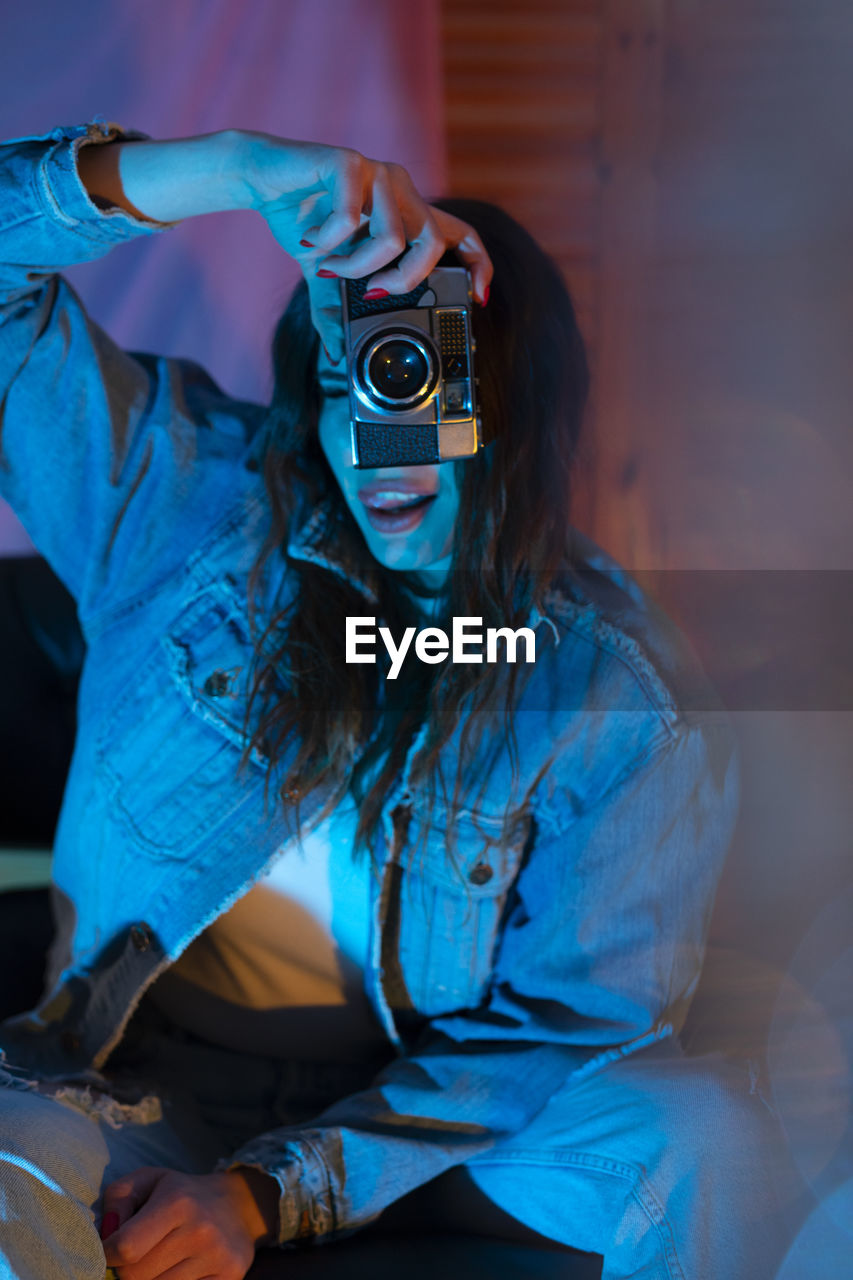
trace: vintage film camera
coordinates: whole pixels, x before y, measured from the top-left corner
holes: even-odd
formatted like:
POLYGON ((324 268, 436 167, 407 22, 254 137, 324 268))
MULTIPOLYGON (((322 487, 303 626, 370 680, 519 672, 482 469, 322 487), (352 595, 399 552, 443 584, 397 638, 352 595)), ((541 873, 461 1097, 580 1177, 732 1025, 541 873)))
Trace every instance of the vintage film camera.
POLYGON ((353 460, 356 469, 429 464, 473 456, 486 442, 481 427, 473 360, 475 344, 471 334, 471 290, 469 272, 463 267, 437 267, 410 293, 365 302, 365 280, 341 281, 351 415, 353 460))

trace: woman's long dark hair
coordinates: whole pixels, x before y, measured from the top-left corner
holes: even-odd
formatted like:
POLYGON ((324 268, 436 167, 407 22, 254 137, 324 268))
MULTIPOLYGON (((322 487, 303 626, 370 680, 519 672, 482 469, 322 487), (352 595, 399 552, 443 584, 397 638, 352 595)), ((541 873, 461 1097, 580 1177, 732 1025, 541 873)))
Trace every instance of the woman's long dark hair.
MULTIPOLYGON (((346 665, 344 646, 346 616, 374 614, 398 636, 405 625, 424 625, 400 586, 416 580, 379 564, 372 556, 328 466, 317 438, 321 398, 316 377, 317 335, 311 323, 307 289, 301 281, 277 326, 273 347, 275 382, 265 441, 264 477, 272 514, 270 530, 249 578, 250 614, 255 653, 249 711, 258 699, 260 714, 242 757, 244 765, 253 746, 274 761, 293 757, 276 790, 281 804, 298 804, 314 787, 332 788, 324 813, 349 791, 360 808, 355 847, 373 851, 384 798, 400 773, 416 735, 419 747, 411 763, 410 784, 422 789, 429 815, 439 792, 448 811, 442 824, 450 835, 457 807, 477 808, 473 793, 484 732, 496 734, 491 746, 507 743, 515 781, 518 767, 513 715, 521 664, 408 663, 398 680, 386 682, 387 663, 346 665), (288 568, 297 578, 294 600, 258 634, 254 598, 268 559, 285 553, 293 522, 320 502, 331 503, 330 536, 349 571, 346 578, 317 563, 292 558, 288 568), (439 751, 459 727, 456 776, 450 781, 439 768, 439 751), (357 581, 369 582, 378 599, 367 607, 357 581)), ((446 197, 434 204, 476 227, 495 266, 488 306, 474 307, 473 326, 482 415, 495 439, 475 457, 453 463, 461 489, 450 572, 440 605, 443 616, 481 616, 484 627, 522 627, 558 571, 571 563, 570 479, 589 387, 588 365, 572 302, 557 267, 524 229, 499 207, 482 201, 446 197)))

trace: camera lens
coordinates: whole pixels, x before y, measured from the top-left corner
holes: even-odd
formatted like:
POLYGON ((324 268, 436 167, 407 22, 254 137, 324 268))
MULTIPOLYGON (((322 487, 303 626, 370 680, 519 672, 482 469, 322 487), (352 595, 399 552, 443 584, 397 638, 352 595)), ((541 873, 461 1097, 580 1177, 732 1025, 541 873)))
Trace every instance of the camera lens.
POLYGON ((425 355, 412 341, 404 338, 395 338, 377 347, 370 358, 368 368, 369 381, 381 396, 393 400, 409 400, 427 383, 430 372, 429 364, 425 355))
POLYGON ((441 364, 437 348, 428 333, 400 327, 375 331, 361 342, 353 369, 356 393, 370 406, 396 412, 408 412, 421 406, 436 394, 441 364))

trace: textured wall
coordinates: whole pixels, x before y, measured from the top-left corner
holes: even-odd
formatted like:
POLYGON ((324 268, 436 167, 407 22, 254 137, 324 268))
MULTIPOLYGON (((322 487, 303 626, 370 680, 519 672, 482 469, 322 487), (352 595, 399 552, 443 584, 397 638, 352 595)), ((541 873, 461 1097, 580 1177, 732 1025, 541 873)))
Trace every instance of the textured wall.
MULTIPOLYGON (((257 0, 123 0, 82 0, 71 7, 56 0, 36 0, 5 12, 0 50, 0 138, 11 138, 89 119, 97 113, 157 137, 186 136, 231 126, 354 146, 369 155, 400 160, 425 190, 438 190, 444 183, 437 0, 257 0)), ((68 272, 95 317, 125 346, 193 357, 203 363, 231 393, 265 400, 270 384, 267 350, 272 328, 297 275, 256 214, 240 213, 194 219, 156 239, 120 247, 103 260, 68 272)), ((23 533, 6 508, 0 511, 0 553, 23 543, 23 533)))

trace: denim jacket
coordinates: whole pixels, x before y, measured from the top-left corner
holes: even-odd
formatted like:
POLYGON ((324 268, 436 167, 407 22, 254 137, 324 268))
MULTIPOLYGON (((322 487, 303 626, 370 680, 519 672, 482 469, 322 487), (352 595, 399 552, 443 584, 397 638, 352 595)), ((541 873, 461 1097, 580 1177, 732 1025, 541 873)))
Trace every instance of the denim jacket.
MULTIPOLYGON (((358 1229, 407 1191, 524 1129, 557 1090, 627 1053, 678 1030, 697 982, 710 909, 738 806, 733 734, 682 636, 618 566, 590 542, 581 539, 584 572, 550 585, 545 612, 533 611, 537 659, 514 713, 521 778, 513 785, 507 743, 497 737, 481 746, 483 789, 455 823, 457 871, 447 861, 444 811, 432 815, 422 859, 408 869, 404 852, 424 834, 423 797, 411 777, 418 737, 385 801, 373 888, 366 992, 389 1040, 389 1061, 364 1091, 342 1098, 310 1122, 260 1134, 228 1162, 264 1168, 280 1184, 280 1244, 307 1234, 322 1240, 358 1229), (538 777, 530 804, 518 800, 538 777)), ((45 997, 37 1009, 0 1027, 0 1045, 11 1063, 40 1076, 100 1071, 145 990, 206 926, 245 893, 295 831, 291 809, 262 804, 267 759, 255 753, 249 771, 237 776, 250 656, 246 577, 267 527, 268 509, 257 460, 265 409, 230 398, 193 362, 123 352, 92 322, 59 270, 161 227, 91 203, 75 171, 76 148, 116 136, 115 128, 98 122, 0 146, 0 490, 76 601, 88 648, 79 694, 78 733, 54 849, 54 891, 59 925, 45 997)), ((279 608, 293 587, 292 560, 313 558, 345 577, 351 572, 328 535, 322 504, 300 524, 264 584, 264 609, 279 608)), ((454 778, 458 733, 443 748, 442 772, 454 778)), ((301 804, 306 823, 326 799, 312 793, 301 804)))

